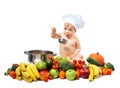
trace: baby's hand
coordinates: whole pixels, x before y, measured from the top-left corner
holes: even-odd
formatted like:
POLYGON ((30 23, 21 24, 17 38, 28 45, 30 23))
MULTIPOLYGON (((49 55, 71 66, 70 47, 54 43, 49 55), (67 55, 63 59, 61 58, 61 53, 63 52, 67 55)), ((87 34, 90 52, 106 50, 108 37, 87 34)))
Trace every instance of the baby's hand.
POLYGON ((51 29, 53 33, 56 33, 56 29, 57 28, 53 27, 51 29))
POLYGON ((69 57, 73 59, 75 56, 74 54, 73 54, 69 57))

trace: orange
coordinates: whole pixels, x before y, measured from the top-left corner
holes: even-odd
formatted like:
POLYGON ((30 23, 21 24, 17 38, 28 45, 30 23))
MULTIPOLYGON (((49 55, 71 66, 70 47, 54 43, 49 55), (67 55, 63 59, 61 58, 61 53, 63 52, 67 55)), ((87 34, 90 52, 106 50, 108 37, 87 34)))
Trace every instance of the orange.
POLYGON ((59 74, 59 78, 64 79, 65 77, 65 71, 64 70, 60 70, 59 74))

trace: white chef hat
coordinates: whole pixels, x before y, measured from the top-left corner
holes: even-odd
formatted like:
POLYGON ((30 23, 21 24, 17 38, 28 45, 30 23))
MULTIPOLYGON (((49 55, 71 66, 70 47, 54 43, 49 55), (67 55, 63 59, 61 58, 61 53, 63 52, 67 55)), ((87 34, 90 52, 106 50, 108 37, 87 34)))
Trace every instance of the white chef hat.
POLYGON ((64 24, 66 22, 71 24, 77 29, 83 28, 85 23, 82 18, 81 15, 71 14, 67 14, 69 15, 64 15, 63 18, 64 24))

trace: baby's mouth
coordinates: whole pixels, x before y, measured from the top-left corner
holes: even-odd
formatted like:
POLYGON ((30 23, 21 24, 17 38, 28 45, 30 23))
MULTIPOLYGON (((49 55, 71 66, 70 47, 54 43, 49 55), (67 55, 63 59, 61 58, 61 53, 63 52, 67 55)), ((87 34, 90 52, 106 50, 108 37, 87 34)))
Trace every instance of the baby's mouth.
POLYGON ((69 34, 66 34, 66 37, 69 37, 69 34))
POLYGON ((66 35, 67 38, 70 38, 70 35, 66 35))

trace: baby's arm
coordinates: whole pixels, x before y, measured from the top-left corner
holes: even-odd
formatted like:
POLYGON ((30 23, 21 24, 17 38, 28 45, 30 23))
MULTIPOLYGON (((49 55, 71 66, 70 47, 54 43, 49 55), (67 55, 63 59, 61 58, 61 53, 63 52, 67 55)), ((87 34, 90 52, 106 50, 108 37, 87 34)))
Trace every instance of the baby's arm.
POLYGON ((61 38, 61 34, 57 34, 56 32, 56 28, 52 27, 51 30, 52 30, 51 33, 51 37, 54 38, 61 38))

